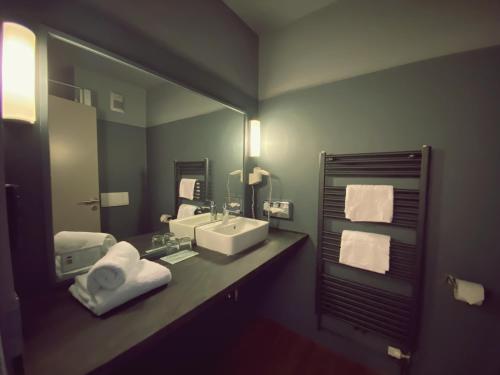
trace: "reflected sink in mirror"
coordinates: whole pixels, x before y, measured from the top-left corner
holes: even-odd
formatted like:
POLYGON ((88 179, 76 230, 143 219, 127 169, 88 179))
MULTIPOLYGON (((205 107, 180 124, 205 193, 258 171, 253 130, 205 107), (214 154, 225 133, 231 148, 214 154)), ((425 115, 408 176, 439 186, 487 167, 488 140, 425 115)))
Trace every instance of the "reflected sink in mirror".
MULTIPOLYGON (((169 228, 170 232, 174 233, 177 238, 186 237, 190 237, 192 240, 195 239, 195 228, 205 224, 209 224, 211 221, 211 213, 205 213, 197 215, 180 219, 177 219, 169 221, 169 228)), ((222 214, 218 213, 216 219, 217 220, 222 219, 222 214)))
POLYGON ((231 218, 226 224, 221 222, 217 222, 201 226, 195 229, 196 235, 196 241, 198 246, 227 255, 233 255, 245 250, 263 241, 267 238, 268 234, 269 223, 265 221, 242 217, 231 218))

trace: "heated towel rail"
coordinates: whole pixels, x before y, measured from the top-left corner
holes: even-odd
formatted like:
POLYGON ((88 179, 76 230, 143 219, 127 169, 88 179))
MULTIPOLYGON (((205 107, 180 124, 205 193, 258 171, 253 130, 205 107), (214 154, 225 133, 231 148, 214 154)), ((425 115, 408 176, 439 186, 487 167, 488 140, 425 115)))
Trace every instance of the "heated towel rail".
POLYGON ((208 157, 198 161, 174 161, 175 181, 175 185, 174 189, 175 193, 175 212, 177 213, 180 205, 183 203, 193 204, 193 201, 204 202, 210 199, 211 193, 210 195, 209 161, 208 157), (197 179, 194 190, 194 196, 192 201, 179 197, 179 189, 181 178, 193 178, 197 179))
MULTIPOLYGON (((420 151, 413 151, 338 155, 322 152, 320 162, 318 225, 317 277, 316 284, 316 310, 318 321, 318 328, 335 331, 335 328, 326 327, 323 321, 325 316, 337 319, 360 331, 383 337, 393 345, 407 352, 414 351, 418 325, 423 256, 424 252, 425 225, 430 154, 431 148, 424 145, 420 151), (417 179, 418 189, 394 189, 394 211, 393 220, 391 224, 376 223, 376 225, 385 225, 409 229, 415 232, 415 243, 408 243, 396 240, 391 237, 389 271, 383 275, 376 274, 339 263, 341 233, 329 230, 329 221, 344 221, 345 186, 334 182, 340 178, 385 179, 417 179), (394 288, 385 288, 365 281, 371 277, 384 279, 384 283, 402 283, 409 287, 410 293, 394 292, 394 288), (348 277, 343 274, 337 275, 330 269, 329 264, 335 264, 335 267, 347 267, 356 274, 360 272, 365 274, 364 282, 360 282, 358 277, 348 277)), ((352 222, 351 226, 361 225, 352 222)))

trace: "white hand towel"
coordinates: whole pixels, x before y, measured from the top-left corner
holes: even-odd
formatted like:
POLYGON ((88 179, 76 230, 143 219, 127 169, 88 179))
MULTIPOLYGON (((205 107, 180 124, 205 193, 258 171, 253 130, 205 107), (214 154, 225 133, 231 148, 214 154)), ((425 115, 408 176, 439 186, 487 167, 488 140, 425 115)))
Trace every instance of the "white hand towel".
POLYGON ((116 242, 115 236, 105 233, 83 232, 61 231, 54 236, 54 241, 55 253, 60 255, 66 253, 87 248, 96 247, 100 246, 102 249, 102 254, 106 253, 110 247, 117 243, 116 242))
POLYGON ((81 303, 88 309, 98 316, 103 314, 124 303, 156 288, 167 284, 171 281, 172 277, 170 270, 162 265, 143 259, 138 262, 126 282, 116 289, 112 290, 100 289, 95 295, 91 295, 86 288, 88 284, 88 278, 87 274, 75 277, 75 283, 69 287, 70 293, 81 303))
POLYGON ((346 189, 345 204, 345 217, 353 221, 381 222, 392 223, 393 213, 394 191, 393 186, 385 185, 347 185, 346 189))
POLYGON ((184 198, 191 200, 193 200, 194 194, 195 185, 197 180, 195 179, 190 179, 184 178, 180 180, 179 193, 179 197, 184 198))
POLYGON ((390 236, 364 232, 344 230, 342 233, 340 251, 339 262, 351 266, 383 274, 389 270, 390 250, 390 236))
POLYGON ((93 265, 88 274, 87 285, 88 292, 93 296, 101 289, 113 290, 124 284, 128 277, 139 261, 140 257, 138 250, 127 242, 121 241, 109 249, 107 254, 93 265))
POLYGON ((192 216, 194 216, 195 212, 198 207, 194 205, 185 204, 181 204, 179 207, 177 215, 177 219, 180 219, 192 216))

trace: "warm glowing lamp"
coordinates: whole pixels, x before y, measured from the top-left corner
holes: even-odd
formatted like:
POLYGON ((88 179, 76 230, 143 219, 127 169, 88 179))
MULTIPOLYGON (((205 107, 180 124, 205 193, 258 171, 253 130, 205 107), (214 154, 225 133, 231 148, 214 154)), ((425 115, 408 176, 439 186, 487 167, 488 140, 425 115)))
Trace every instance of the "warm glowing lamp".
POLYGON ((36 65, 35 54, 35 50, 36 36, 32 31, 21 25, 10 22, 3 22, 2 60, 2 117, 6 119, 24 121, 33 124, 36 120, 35 85, 35 69, 36 65))
POLYGON ((260 121, 258 120, 250 120, 250 157, 259 157, 260 155, 260 145, 261 141, 260 132, 260 121))

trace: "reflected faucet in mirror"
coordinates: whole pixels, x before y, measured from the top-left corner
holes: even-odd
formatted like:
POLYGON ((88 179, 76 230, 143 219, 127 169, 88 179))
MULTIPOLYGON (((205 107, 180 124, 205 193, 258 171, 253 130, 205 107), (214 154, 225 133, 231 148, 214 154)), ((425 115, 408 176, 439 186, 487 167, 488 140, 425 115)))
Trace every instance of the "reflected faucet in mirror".
POLYGON ((224 202, 223 207, 223 215, 222 224, 226 224, 228 221, 231 215, 236 217, 241 215, 241 203, 237 201, 233 198, 233 200, 229 202, 224 202))
POLYGON ((204 204, 204 205, 200 207, 201 214, 202 213, 210 212, 210 222, 216 221, 217 217, 216 205, 215 201, 211 200, 207 200, 204 204))

